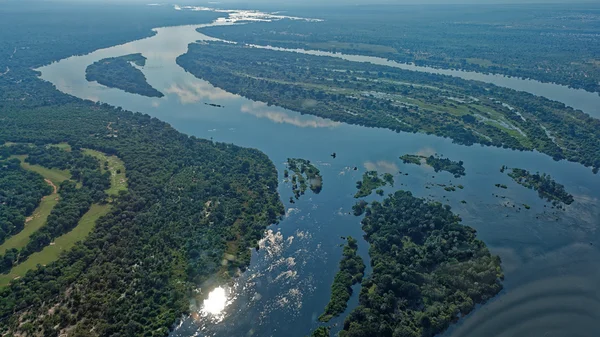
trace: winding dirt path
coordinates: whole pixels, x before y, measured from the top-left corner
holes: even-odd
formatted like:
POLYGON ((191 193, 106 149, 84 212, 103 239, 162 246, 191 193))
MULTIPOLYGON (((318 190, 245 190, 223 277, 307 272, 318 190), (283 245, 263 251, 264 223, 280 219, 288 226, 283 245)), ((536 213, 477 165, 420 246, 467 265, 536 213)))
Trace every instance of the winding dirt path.
POLYGON ((58 190, 57 186, 51 181, 48 179, 44 179, 49 185, 53 187, 53 194, 57 194, 57 190, 58 190))

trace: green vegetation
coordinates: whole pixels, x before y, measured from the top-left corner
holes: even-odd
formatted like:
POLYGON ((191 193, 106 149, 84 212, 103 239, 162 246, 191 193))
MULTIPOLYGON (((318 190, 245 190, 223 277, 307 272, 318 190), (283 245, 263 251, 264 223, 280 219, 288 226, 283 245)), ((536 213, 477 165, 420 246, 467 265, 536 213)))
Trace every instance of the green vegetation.
POLYGON ((88 66, 86 70, 86 79, 89 81, 96 81, 101 84, 108 87, 121 89, 127 92, 150 97, 163 97, 164 95, 147 83, 146 78, 142 71, 134 67, 131 63, 134 63, 139 66, 144 66, 146 58, 139 54, 132 54, 119 57, 102 59, 88 66))
POLYGON ((453 161, 447 158, 443 158, 439 156, 435 155, 426 156, 418 155, 413 155, 407 154, 400 157, 405 164, 413 164, 420 165, 424 163, 434 168, 435 172, 446 171, 454 175, 455 179, 465 175, 465 170, 462 161, 453 161))
POLYGON ((10 71, 0 76, 0 98, 1 124, 0 143, 32 144, 39 153, 27 152, 29 163, 59 170, 63 164, 70 169, 79 158, 93 166, 69 171, 81 189, 96 189, 87 172, 97 172, 101 177, 103 164, 81 153, 80 148, 90 149, 120 158, 127 169, 127 191, 120 192, 109 206, 106 214, 92 206, 79 220, 75 229, 54 239, 55 245, 65 247, 56 261, 38 267, 27 263, 45 264, 42 253, 56 254, 48 245, 15 268, 32 269, 27 272, 17 270, 22 276, 0 291, 0 333, 4 335, 55 336, 66 333, 74 335, 166 336, 176 321, 189 310, 189 299, 195 289, 208 279, 229 278, 245 268, 250 261, 251 251, 267 226, 277 221, 284 210, 277 193, 277 171, 267 156, 256 150, 203 140, 181 134, 165 123, 149 116, 83 100, 59 92, 50 84, 39 79, 31 69, 71 55, 80 54, 155 34, 149 29, 154 27, 209 22, 221 13, 175 11, 167 7, 123 5, 116 7, 87 4, 38 4, 26 7, 22 2, 2 3, 2 11, 7 14, 0 22, 0 70, 9 67, 10 71), (61 143, 71 144, 73 155, 53 146, 61 143), (91 231, 83 241, 79 239, 84 233, 91 226, 91 231), (230 259, 223 263, 226 252, 230 259))
POLYGON ((319 327, 313 331, 311 335, 311 337, 330 337, 330 328, 328 327, 319 327))
POLYGON ((110 204, 101 205, 97 204, 93 204, 88 211, 81 218, 77 226, 69 232, 57 238, 52 245, 45 246, 41 251, 34 253, 25 261, 12 268, 9 273, 0 275, 0 287, 4 287, 8 285, 11 280, 25 276, 28 271, 36 269, 38 265, 44 266, 57 260, 61 254, 68 251, 74 247, 76 243, 85 239, 93 229, 96 221, 101 217, 107 214, 111 208, 110 204))
POLYGON ((29 227, 36 227, 37 223, 31 224, 31 218, 27 222, 27 217, 35 218, 37 214, 51 208, 49 198, 41 199, 44 197, 51 194, 53 190, 44 180, 43 176, 36 173, 24 170, 20 165, 20 161, 16 159, 0 160, 0 254, 4 254, 5 250, 17 247, 19 239, 14 236, 29 230, 29 227))
POLYGON ((346 310, 347 303, 352 294, 352 286, 360 282, 364 275, 365 266, 360 256, 357 255, 358 248, 356 239, 348 236, 347 243, 343 249, 343 256, 339 266, 339 270, 335 277, 334 281, 331 288, 331 298, 325 309, 324 313, 318 317, 320 322, 327 322, 334 317, 338 316, 346 310))
POLYGON ((566 191, 563 185, 556 182, 551 178, 551 176, 544 173, 540 175, 539 172, 532 174, 526 170, 517 168, 513 168, 508 175, 521 185, 537 191, 540 198, 545 199, 555 205, 561 202, 565 204, 570 205, 574 200, 573 196, 566 191))
POLYGON ((430 166, 434 168, 435 172, 446 171, 454 175, 455 179, 465 175, 465 170, 462 161, 455 162, 449 159, 431 155, 426 158, 426 163, 430 166))
POLYGON ((556 102, 526 93, 454 77, 410 71, 367 63, 354 62, 332 57, 318 56, 248 47, 238 44, 211 42, 206 44, 191 44, 187 53, 177 59, 178 64, 196 76, 230 92, 255 100, 338 121, 366 126, 387 128, 399 132, 417 132, 452 138, 454 142, 465 145, 479 144, 521 150, 537 150, 557 160, 565 159, 593 167, 595 172, 600 166, 600 120, 556 102))
POLYGON ((498 183, 494 185, 499 188, 506 189, 508 188, 507 185, 503 184, 501 184, 498 183))
POLYGON ((346 318, 340 337, 397 336, 430 337, 441 333, 453 322, 472 311, 477 304, 486 302, 501 290, 502 274, 499 257, 491 255, 484 243, 476 238, 474 229, 460 224, 460 218, 452 213, 449 206, 414 197, 410 192, 398 191, 380 203, 373 202, 362 222, 365 238, 370 244, 369 252, 374 272, 370 277, 363 279, 358 307, 346 318))
MULTIPOLYGON (((77 224, 82 215, 87 211, 93 202, 103 203, 106 197, 104 190, 110 186, 108 173, 101 174, 97 160, 74 150, 68 152, 58 147, 26 145, 15 145, 3 151, 24 160, 28 168, 47 175, 43 177, 49 181, 51 177, 58 177, 59 180, 66 176, 65 170, 73 171, 73 177, 77 182, 69 180, 61 181, 59 190, 60 198, 54 193, 53 200, 43 201, 44 204, 40 206, 43 213, 37 215, 38 219, 18 234, 5 243, 0 270, 3 273, 9 272, 13 267, 24 262, 33 254, 40 251, 50 244, 58 237, 72 230, 77 224), (43 168, 36 164, 41 164, 54 169, 43 168), (45 213, 50 210, 49 214, 45 213)), ((19 165, 19 160, 13 159, 14 165, 19 165)))
POLYGON ((418 155, 405 154, 399 158, 402 159, 403 163, 406 164, 412 164, 421 165, 423 160, 426 157, 418 155))
POLYGON ((598 35, 598 7, 585 4, 566 3, 562 5, 511 5, 429 6, 426 11, 419 7, 395 6, 356 6, 352 8, 321 8, 318 13, 308 10, 295 10, 295 15, 321 18, 324 22, 305 22, 298 20, 288 20, 240 26, 218 26, 199 29, 205 34, 223 39, 254 44, 291 48, 315 49, 352 54, 376 56, 404 63, 412 63, 440 68, 462 69, 487 73, 497 73, 511 76, 532 78, 542 81, 562 84, 595 92, 600 92, 600 39, 598 35))
MULTIPOLYGON (((319 169, 314 166, 309 160, 294 158, 288 158, 287 163, 288 168, 294 173, 292 176, 292 188, 295 198, 299 199, 300 196, 305 194, 306 189, 310 186, 310 188, 315 194, 319 194, 322 189, 323 181, 319 169)), ((287 180, 289 176, 289 171, 285 169, 284 176, 287 180)))
MULTIPOLYGON (((363 174, 362 181, 357 181, 356 183, 357 193, 353 196, 356 198, 360 198, 368 196, 375 190, 388 184, 393 185, 394 181, 393 179, 393 175, 386 173, 380 176, 378 175, 377 171, 368 171, 363 174)), ((382 190, 381 195, 384 194, 382 190)))
POLYGON ((367 207, 368 203, 364 200, 361 200, 358 202, 353 206, 352 205, 353 213, 356 216, 361 216, 365 211, 367 207))
POLYGON ((84 149, 82 152, 95 158, 101 163, 101 169, 102 173, 108 171, 110 174, 110 188, 105 192, 110 196, 116 196, 122 191, 126 191, 127 189, 126 170, 123 161, 116 156, 108 156, 101 152, 88 149, 84 149))
POLYGON ((527 204, 523 204, 524 208, 530 210, 528 209, 532 209, 530 208, 532 207, 527 204))

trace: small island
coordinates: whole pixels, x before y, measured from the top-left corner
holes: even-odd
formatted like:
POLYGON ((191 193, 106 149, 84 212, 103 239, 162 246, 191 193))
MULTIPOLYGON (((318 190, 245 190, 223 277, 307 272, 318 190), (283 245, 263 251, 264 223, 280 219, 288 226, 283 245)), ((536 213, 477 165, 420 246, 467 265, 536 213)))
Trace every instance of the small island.
POLYGON ((322 327, 319 327, 312 332, 311 337, 329 337, 330 335, 330 328, 321 326, 322 327))
MULTIPOLYGON (((308 160, 296 158, 288 158, 287 163, 288 169, 294 173, 291 175, 292 189, 295 199, 299 199, 302 194, 303 196, 309 187, 314 194, 319 194, 322 189, 322 183, 323 185, 322 177, 318 168, 317 168, 308 160)), ((289 170, 284 170, 284 178, 289 179, 290 175, 289 170)), ((293 201, 292 197, 290 200, 293 201)))
POLYGON ((320 322, 327 322, 334 317, 338 316, 346 310, 347 303, 352 294, 352 286, 362 281, 364 275, 365 265, 361 257, 357 255, 358 246, 356 238, 348 237, 347 242, 343 249, 343 256, 339 266, 339 270, 335 277, 332 287, 331 298, 325 309, 324 313, 318 317, 320 322))
POLYGON ((428 156, 406 154, 400 157, 405 164, 413 164, 420 165, 425 164, 434 168, 435 172, 446 171, 454 175, 455 179, 466 175, 462 160, 457 162, 450 159, 432 155, 428 156))
MULTIPOLYGON (((365 197, 371 195, 373 191, 378 189, 388 184, 393 186, 394 182, 393 175, 389 173, 385 173, 380 176, 376 171, 368 171, 363 174, 362 181, 357 181, 356 186, 358 190, 354 197, 359 198, 365 197)), ((383 195, 383 190, 377 194, 383 195)))
POLYGON ((526 170, 518 168, 512 168, 508 174, 514 181, 523 186, 537 191, 540 198, 544 199, 556 205, 559 203, 570 205, 574 200, 573 196, 566 191, 563 185, 554 181, 550 175, 544 173, 542 174, 538 173, 532 174, 526 170))
POLYGON ((434 336, 446 330, 450 324, 474 310, 476 305, 484 303, 499 293, 502 288, 503 275, 499 257, 491 254, 485 244, 476 238, 476 231, 472 228, 461 224, 461 219, 451 211, 449 206, 415 197, 408 191, 399 191, 380 202, 372 202, 362 223, 366 241, 370 244, 369 253, 373 270, 371 275, 362 280, 359 304, 346 318, 340 337, 365 336, 434 336))
POLYGON ((120 89, 126 92, 149 97, 163 97, 164 95, 147 83, 145 75, 132 64, 142 67, 145 65, 146 58, 142 54, 138 53, 112 58, 106 58, 93 63, 86 68, 86 80, 90 82, 95 81, 102 85, 112 88, 120 89))

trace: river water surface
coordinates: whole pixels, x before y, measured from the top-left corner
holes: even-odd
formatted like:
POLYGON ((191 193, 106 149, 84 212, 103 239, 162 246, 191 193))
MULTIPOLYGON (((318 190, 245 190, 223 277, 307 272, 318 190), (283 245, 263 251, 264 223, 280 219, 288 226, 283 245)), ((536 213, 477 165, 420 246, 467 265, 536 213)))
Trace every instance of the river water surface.
MULTIPOLYGON (((543 154, 477 146, 459 146, 444 138, 419 134, 396 133, 388 130, 348 125, 271 106, 228 93, 186 72, 175 63, 176 58, 186 52, 189 43, 212 38, 195 31, 199 26, 156 28, 157 34, 152 37, 62 60, 40 69, 43 79, 51 82, 61 91, 81 98, 104 102, 129 110, 142 112, 165 121, 187 134, 259 149, 269 156, 281 173, 279 191, 287 209, 287 216, 280 224, 269 228, 258 252, 254 252, 251 266, 241 277, 216 289, 201 289, 202 294, 210 293, 208 301, 190 300, 194 315, 182 318, 172 336, 304 336, 320 324, 315 320, 325 308, 341 254, 342 236, 362 237, 360 219, 349 214, 354 203, 355 183, 366 169, 395 174, 396 184, 384 190, 408 189, 416 195, 450 204, 466 225, 474 227, 493 253, 501 256, 505 273, 505 291, 450 329, 446 335, 459 337, 502 336, 592 336, 600 326, 600 275, 599 260, 600 179, 588 169, 574 163, 556 162, 543 154), (142 53, 148 60, 141 69, 152 86, 165 94, 162 98, 147 98, 85 81, 85 67, 103 58, 131 54, 142 53), (502 165, 549 173, 575 196, 575 203, 559 212, 538 198, 536 193, 519 186, 498 170, 502 165), (287 157, 307 158, 317 165, 323 174, 325 186, 319 195, 309 192, 294 204, 290 204, 291 186, 283 182, 283 171, 287 157), (467 175, 457 180, 447 173, 435 173, 429 168, 402 164, 398 157, 406 153, 439 154, 464 162, 467 175), (465 185, 464 191, 448 192, 437 186, 429 188, 428 183, 450 183, 465 185), (496 183, 507 184, 507 190, 495 188, 496 183), (531 205, 530 211, 520 206, 524 203, 531 205), (209 106, 204 103, 220 104, 223 108, 209 106)), ((451 75, 487 81, 555 99, 597 116, 600 96, 560 86, 500 76, 419 68, 410 70, 443 72, 451 75)), ((367 244, 362 238, 359 242, 359 253, 368 263, 367 244)), ((357 296, 352 296, 349 310, 357 304, 357 296)), ((332 321, 338 331, 343 317, 332 321)), ((389 62, 384 60, 354 59, 358 61, 389 62)), ((334 55, 350 59, 357 56, 334 55)), ((366 200, 382 199, 374 196, 366 200)))

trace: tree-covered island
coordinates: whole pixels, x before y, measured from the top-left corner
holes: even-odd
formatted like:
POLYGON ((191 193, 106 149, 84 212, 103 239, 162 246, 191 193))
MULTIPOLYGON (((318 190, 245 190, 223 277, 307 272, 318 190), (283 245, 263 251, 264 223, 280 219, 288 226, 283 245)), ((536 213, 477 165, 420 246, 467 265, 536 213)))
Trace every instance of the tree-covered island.
POLYGON ((523 186, 538 192, 539 197, 555 204, 562 203, 569 205, 573 203, 574 199, 573 196, 566 191, 564 185, 560 184, 553 180, 551 176, 545 173, 540 174, 539 172, 533 174, 526 170, 518 168, 512 168, 508 174, 514 181, 523 186))
POLYGON ((255 100, 301 112, 352 124, 390 129, 399 132, 417 132, 452 138, 454 142, 465 145, 479 144, 521 150, 537 150, 557 160, 564 159, 580 163, 597 171, 600 166, 600 120, 556 102, 530 94, 480 82, 440 75, 410 71, 374 64, 348 61, 333 57, 309 55, 286 51, 271 50, 230 43, 209 42, 202 44, 191 44, 187 53, 178 57, 177 63, 186 70, 220 88, 255 100))
POLYGON ((149 97, 162 97, 165 95, 148 84, 144 74, 131 63, 141 67, 144 67, 146 59, 142 54, 138 53, 117 57, 102 59, 90 65, 86 68, 86 79, 89 81, 95 81, 105 86, 120 89, 130 93, 137 94, 149 97))
POLYGON ((380 202, 372 202, 362 222, 365 238, 370 244, 369 253, 373 270, 372 275, 362 280, 358 307, 346 318, 340 337, 369 337, 373 336, 390 337, 400 336, 417 337, 430 337, 445 331, 450 324, 472 311, 476 304, 485 303, 502 289, 501 281, 503 277, 499 257, 491 255, 484 243, 476 238, 475 230, 460 223, 461 219, 452 213, 449 206, 414 197, 410 192, 399 191, 380 202))
MULTIPOLYGON (((284 170, 284 179, 289 180, 291 175, 292 190, 295 198, 299 199, 301 195, 304 195, 308 187, 314 194, 319 194, 322 189, 323 184, 323 180, 319 169, 308 160, 297 158, 288 158, 287 163, 288 170, 284 170), (294 174, 290 175, 289 170, 294 174)), ((294 201, 291 197, 290 201, 294 201)))
MULTIPOLYGON (((389 173, 385 173, 380 176, 377 171, 368 171, 363 174, 361 181, 356 181, 356 187, 358 190, 354 196, 356 198, 360 198, 365 197, 371 195, 373 191, 387 185, 393 186, 394 182, 393 175, 389 173)), ((383 192, 379 193, 383 195, 383 192)))
POLYGON ((357 253, 358 249, 357 240, 351 237, 347 237, 347 243, 343 248, 343 255, 339 265, 339 270, 334 279, 331 289, 331 298, 324 311, 319 317, 319 321, 323 322, 327 322, 333 318, 343 313, 346 309, 348 301, 352 294, 352 286, 361 282, 364 275, 365 264, 362 259, 357 253))
POLYGON ((435 172, 446 171, 454 175, 455 179, 466 175, 464 166, 462 161, 453 161, 447 158, 442 158, 441 156, 433 155, 427 156, 406 154, 400 157, 405 164, 414 164, 418 165, 425 164, 430 166, 434 168, 435 172))

